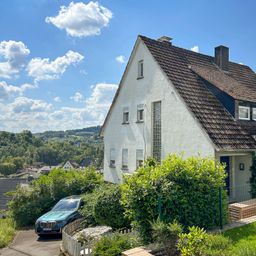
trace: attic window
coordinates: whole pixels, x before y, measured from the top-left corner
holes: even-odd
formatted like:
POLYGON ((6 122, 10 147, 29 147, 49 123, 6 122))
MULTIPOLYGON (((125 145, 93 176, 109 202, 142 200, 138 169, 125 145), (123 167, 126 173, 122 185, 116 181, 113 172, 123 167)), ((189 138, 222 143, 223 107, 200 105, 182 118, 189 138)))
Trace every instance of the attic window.
POLYGON ((138 63, 138 79, 140 79, 144 77, 144 69, 143 60, 140 60, 138 63))
POLYGON ((243 106, 239 106, 239 119, 242 120, 250 120, 250 107, 243 106))

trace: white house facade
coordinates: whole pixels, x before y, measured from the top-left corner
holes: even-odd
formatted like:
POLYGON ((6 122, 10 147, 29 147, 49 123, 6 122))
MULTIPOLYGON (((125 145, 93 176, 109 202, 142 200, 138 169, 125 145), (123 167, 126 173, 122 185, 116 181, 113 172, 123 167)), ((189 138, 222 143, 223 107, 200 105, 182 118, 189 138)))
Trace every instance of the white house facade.
MULTIPOLYGON (((193 53, 189 63, 179 62, 181 58, 186 58, 181 48, 176 48, 164 37, 158 41, 139 36, 137 40, 116 94, 100 134, 104 137, 104 180, 115 183, 122 183, 123 173, 133 173, 143 161, 151 156, 159 160, 164 159, 169 153, 179 153, 186 157, 198 155, 214 158, 228 163, 228 180, 229 186, 234 188, 248 183, 250 176, 251 153, 255 151, 256 145, 255 140, 243 130, 244 137, 240 140, 232 138, 240 133, 240 125, 231 130, 236 135, 228 136, 230 127, 226 127, 224 139, 220 136, 221 128, 217 133, 213 134, 215 123, 211 120, 206 123, 200 121, 203 116, 214 119, 216 112, 212 103, 213 92, 197 87, 196 81, 203 71, 196 66, 190 66, 195 62, 193 53), (202 106, 192 105, 197 100, 202 106), (209 112, 203 114, 204 108, 209 112), (244 171, 238 171, 241 166, 244 171), (241 141, 246 141, 242 145, 241 141), (175 65, 176 69, 172 69, 175 65)), ((232 117, 223 106, 223 112, 227 122, 232 119, 232 123, 236 117, 232 117)), ((213 99, 216 109, 220 108, 219 104, 213 99)), ((229 192, 237 197, 235 190, 229 192)), ((217 121, 216 128, 220 128, 217 121)), ((222 112, 217 114, 221 116, 222 112)))

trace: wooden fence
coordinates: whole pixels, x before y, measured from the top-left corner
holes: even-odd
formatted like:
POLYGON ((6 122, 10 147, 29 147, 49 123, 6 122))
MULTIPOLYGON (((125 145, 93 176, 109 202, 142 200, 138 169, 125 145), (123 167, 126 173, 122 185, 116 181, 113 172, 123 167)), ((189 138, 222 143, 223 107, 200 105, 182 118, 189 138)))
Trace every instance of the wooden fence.
MULTIPOLYGON (((62 247, 65 252, 70 256, 92 256, 92 251, 93 245, 92 241, 88 241, 84 244, 82 244, 73 237, 74 234, 82 229, 82 219, 78 219, 64 227, 64 228, 62 232, 62 247)), ((118 231, 121 234, 127 234, 132 232, 132 229, 123 228, 118 231)))

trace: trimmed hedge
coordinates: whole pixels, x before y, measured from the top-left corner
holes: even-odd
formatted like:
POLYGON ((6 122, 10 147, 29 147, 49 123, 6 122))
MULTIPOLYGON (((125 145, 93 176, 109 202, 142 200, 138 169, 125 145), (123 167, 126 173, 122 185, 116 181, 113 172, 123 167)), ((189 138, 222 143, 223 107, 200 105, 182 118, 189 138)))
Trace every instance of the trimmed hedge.
POLYGON ((106 225, 111 227, 115 229, 126 227, 128 227, 130 223, 126 217, 125 219, 124 213, 124 209, 120 202, 121 196, 121 191, 119 185, 109 184, 104 184, 104 185, 97 187, 92 193, 84 195, 83 199, 85 204, 82 210, 80 211, 85 220, 84 222, 85 226, 106 225))
MULTIPOLYGON (((219 225, 220 216, 219 215, 219 188, 224 186, 225 175, 224 168, 221 164, 207 158, 193 157, 184 160, 181 156, 171 155, 161 164, 156 165, 146 162, 145 166, 140 168, 134 175, 126 178, 125 182, 122 186, 122 202, 125 208, 126 214, 132 222, 134 226, 138 228, 145 242, 152 241, 152 232, 150 223, 154 221, 160 216, 161 220, 168 222, 172 222, 176 220, 186 228, 193 225, 209 229, 213 228, 219 225)), ((223 210, 223 222, 225 223, 227 219, 227 195, 224 190, 222 194, 223 210)))

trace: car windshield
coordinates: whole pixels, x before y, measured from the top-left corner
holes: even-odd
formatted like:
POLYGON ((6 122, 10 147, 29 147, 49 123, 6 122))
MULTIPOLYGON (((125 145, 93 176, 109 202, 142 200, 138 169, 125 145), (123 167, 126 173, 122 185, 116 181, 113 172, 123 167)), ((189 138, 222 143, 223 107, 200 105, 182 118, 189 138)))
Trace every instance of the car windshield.
POLYGON ((76 210, 78 208, 79 200, 75 199, 65 199, 67 200, 62 200, 57 203, 53 208, 52 210, 55 211, 69 211, 76 210))

